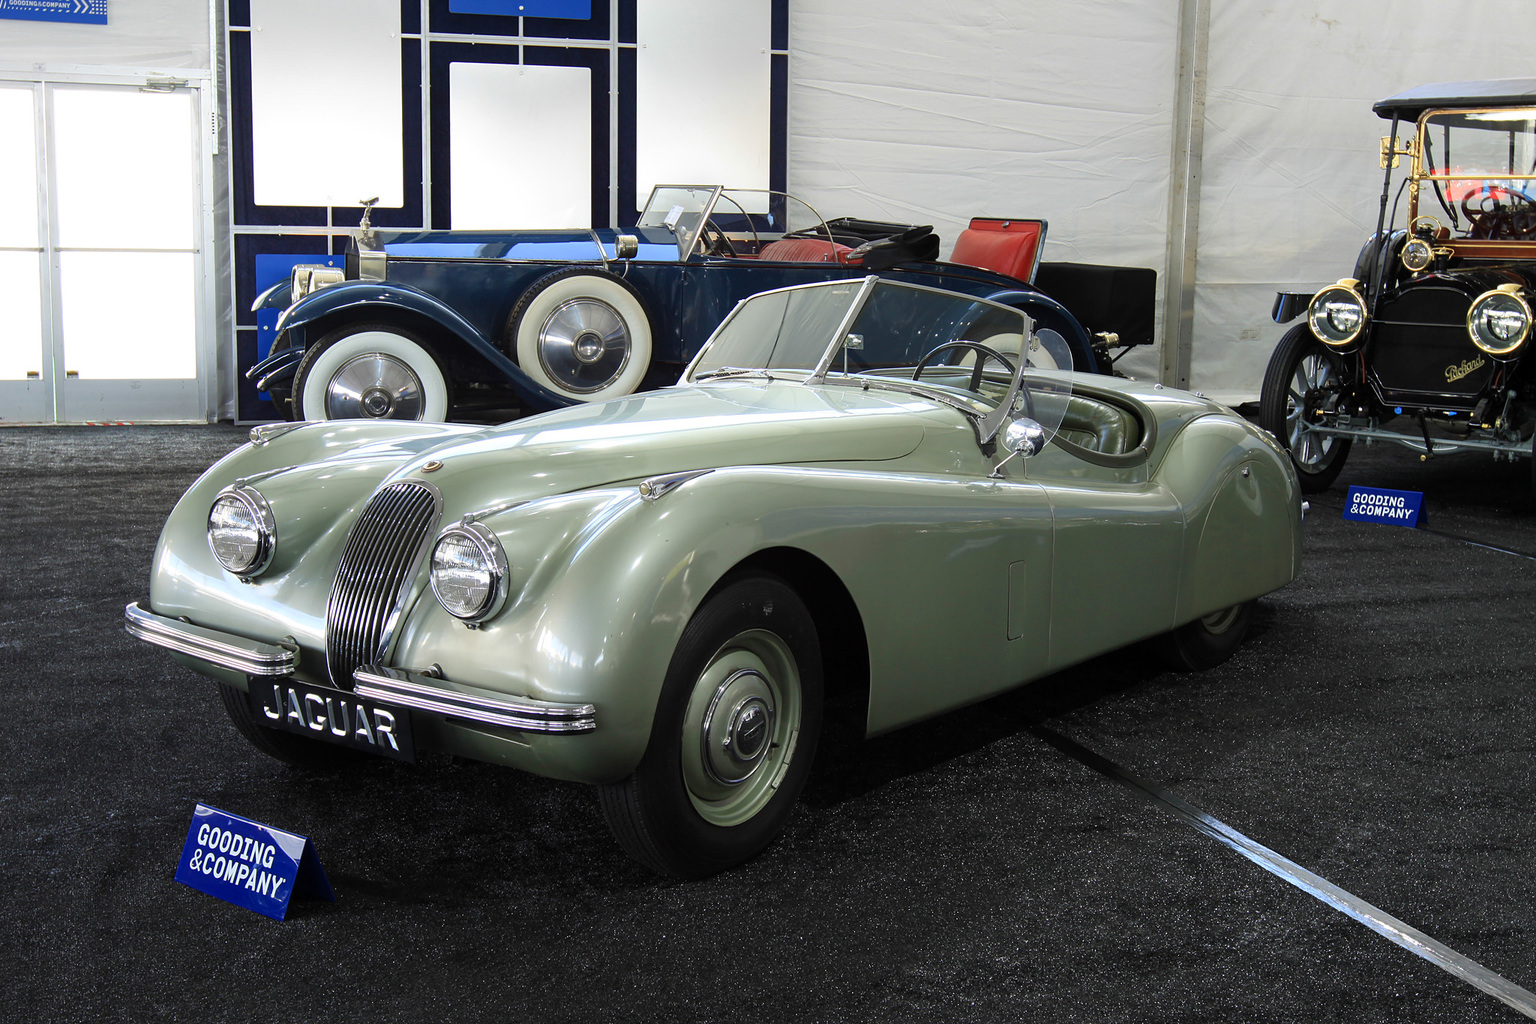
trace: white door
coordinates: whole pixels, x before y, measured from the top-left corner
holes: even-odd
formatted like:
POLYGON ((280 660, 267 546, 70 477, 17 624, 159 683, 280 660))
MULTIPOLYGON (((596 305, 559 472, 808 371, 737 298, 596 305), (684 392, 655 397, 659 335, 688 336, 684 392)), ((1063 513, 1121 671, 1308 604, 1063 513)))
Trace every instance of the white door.
POLYGON ((212 361, 199 327, 204 286, 201 125, 199 90, 183 87, 160 92, 120 84, 0 83, 0 239, 0 422, 203 421, 209 417, 212 361))

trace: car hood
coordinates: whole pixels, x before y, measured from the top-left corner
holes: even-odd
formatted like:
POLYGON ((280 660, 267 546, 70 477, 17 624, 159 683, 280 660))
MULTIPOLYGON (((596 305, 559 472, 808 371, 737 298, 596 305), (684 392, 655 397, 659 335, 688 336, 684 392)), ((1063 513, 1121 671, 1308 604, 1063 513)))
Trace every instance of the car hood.
POLYGON ((511 500, 521 501, 660 474, 726 466, 828 462, 878 462, 899 458, 916 450, 924 435, 924 419, 938 415, 950 420, 958 415, 928 400, 840 387, 817 387, 780 383, 723 382, 706 386, 668 389, 609 402, 573 407, 489 428, 419 451, 390 476, 428 480, 456 505, 488 505, 511 500))

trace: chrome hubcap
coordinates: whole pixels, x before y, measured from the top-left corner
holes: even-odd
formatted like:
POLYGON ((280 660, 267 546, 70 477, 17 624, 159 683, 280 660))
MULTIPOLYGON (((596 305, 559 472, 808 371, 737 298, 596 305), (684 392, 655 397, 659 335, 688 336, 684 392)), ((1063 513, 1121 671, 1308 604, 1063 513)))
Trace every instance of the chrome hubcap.
POLYGON ((682 771, 690 801, 700 816, 713 825, 729 827, 751 819, 772 799, 796 746, 801 712, 800 677, 793 657, 781 638, 767 630, 749 630, 734 637, 711 658, 695 683, 685 714, 681 752, 682 771))
POLYGON ((369 353, 353 358, 338 369, 327 385, 325 401, 327 418, 385 418, 417 420, 422 417, 424 404, 423 387, 419 378, 405 362, 391 355, 380 353, 369 353))
POLYGON ((539 359, 545 372, 562 387, 577 393, 593 393, 609 385, 622 374, 630 359, 631 339, 624 321, 615 309, 606 303, 592 298, 579 298, 566 301, 553 310, 540 329, 538 340, 539 359))
POLYGON ((736 785, 746 780, 757 769, 770 745, 774 716, 772 690, 767 680, 754 670, 744 669, 735 673, 717 689, 705 714, 701 729, 702 757, 704 768, 715 781, 727 785, 736 785))

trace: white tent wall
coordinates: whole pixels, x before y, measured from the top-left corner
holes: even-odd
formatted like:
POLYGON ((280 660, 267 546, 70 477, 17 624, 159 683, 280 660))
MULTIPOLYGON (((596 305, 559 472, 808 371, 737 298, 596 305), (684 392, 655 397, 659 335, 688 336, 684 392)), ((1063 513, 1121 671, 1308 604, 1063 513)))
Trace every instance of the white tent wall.
MULTIPOLYGON (((948 249, 973 215, 1043 218, 1049 222, 1044 259, 1154 267, 1161 276, 1165 260, 1169 162, 1178 31, 1177 0, 1145 5, 1109 0, 973 4, 894 0, 844 0, 834 5, 798 0, 791 9, 789 187, 827 216, 850 215, 934 225, 948 249)), ((1156 353, 1138 353, 1137 376, 1156 376, 1156 353)))
MULTIPOLYGON (((1050 224, 1043 258, 1155 268, 1166 286, 1168 205, 1178 53, 1179 0, 1140 5, 1117 0, 968 4, 902 0, 845 0, 835 5, 797 0, 791 11, 789 187, 824 212, 932 223, 949 244, 972 215, 1043 217, 1050 224)), ((1529 75, 1536 6, 1531 0, 1493 0, 1451 5, 1432 0, 1357 0, 1347 3, 1203 0, 1210 8, 1200 180, 1191 385, 1232 404, 1256 398, 1267 358, 1284 329, 1268 320, 1275 290, 1309 290, 1347 275, 1375 222, 1381 179, 1374 157, 1387 125, 1369 111, 1374 100, 1425 82, 1529 75)), ((1159 377, 1159 354, 1140 349, 1119 364, 1136 377, 1159 377)), ((1162 343, 1162 296, 1156 322, 1162 343)))
POLYGON ((1532 75, 1531 48, 1536 39, 1536 4, 1528 0, 1482 0, 1452 5, 1432 0, 1356 0, 1348 4, 1310 1, 1277 5, 1270 0, 1214 0, 1211 9, 1191 385, 1232 403, 1256 398, 1268 358, 1288 325, 1275 325, 1269 317, 1275 290, 1310 291, 1351 274, 1358 251, 1376 225, 1383 174, 1377 164, 1379 140, 1391 127, 1369 109, 1374 101, 1424 83, 1532 75))

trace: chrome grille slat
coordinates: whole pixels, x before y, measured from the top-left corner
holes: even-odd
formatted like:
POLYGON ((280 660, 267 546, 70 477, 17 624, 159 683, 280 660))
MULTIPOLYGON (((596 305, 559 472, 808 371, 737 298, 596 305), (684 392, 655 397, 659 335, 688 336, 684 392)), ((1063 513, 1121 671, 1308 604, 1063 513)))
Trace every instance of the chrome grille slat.
POLYGON ((434 488, 418 482, 402 482, 389 485, 370 498, 347 537, 328 601, 326 642, 327 666, 333 686, 351 689, 353 672, 359 665, 378 663, 385 651, 419 561, 423 556, 440 512, 440 500, 434 488))

